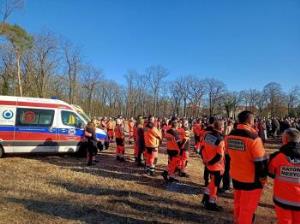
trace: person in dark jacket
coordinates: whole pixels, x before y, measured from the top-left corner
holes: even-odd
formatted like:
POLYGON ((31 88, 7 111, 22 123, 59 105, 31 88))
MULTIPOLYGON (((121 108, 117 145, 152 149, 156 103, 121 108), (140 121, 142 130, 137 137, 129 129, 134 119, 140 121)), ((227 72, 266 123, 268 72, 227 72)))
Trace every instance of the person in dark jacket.
MULTIPOLYGON (((86 125, 84 133, 86 141, 87 157, 88 161, 87 165, 89 166, 93 165, 93 158, 96 156, 97 152, 97 142, 95 128, 96 130, 94 123, 92 122, 90 122, 86 125)), ((96 159, 95 162, 97 162, 96 159)))

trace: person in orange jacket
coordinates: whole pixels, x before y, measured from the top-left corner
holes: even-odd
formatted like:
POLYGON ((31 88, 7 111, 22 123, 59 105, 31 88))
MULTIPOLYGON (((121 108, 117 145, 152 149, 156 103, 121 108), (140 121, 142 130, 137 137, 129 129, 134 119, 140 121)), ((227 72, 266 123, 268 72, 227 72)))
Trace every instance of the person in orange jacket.
POLYGON ((155 118, 153 116, 149 116, 148 119, 146 126, 144 130, 144 138, 145 146, 146 152, 145 150, 146 158, 146 173, 152 176, 154 175, 155 171, 155 166, 157 162, 158 154, 158 148, 162 139, 161 133, 154 125, 155 118))
POLYGON ((142 116, 138 116, 136 123, 134 126, 134 151, 135 161, 139 167, 140 166, 141 166, 143 162, 143 160, 142 156, 144 152, 145 148, 144 135, 144 120, 142 116))
POLYGON ((203 161, 209 172, 210 176, 210 181, 207 188, 205 190, 202 202, 206 209, 214 211, 218 211, 222 210, 222 207, 218 206, 216 202, 217 200, 217 196, 218 188, 220 184, 224 170, 224 157, 225 145, 223 133, 224 129, 224 121, 220 120, 216 120, 213 125, 213 130, 206 133, 204 137, 204 144, 203 148, 201 152, 203 161))
POLYGON ((116 141, 116 159, 121 162, 125 161, 124 155, 125 153, 125 139, 124 128, 122 122, 123 121, 119 118, 117 118, 116 121, 116 126, 114 130, 116 141))
POLYGON ((134 139, 134 129, 133 131, 135 123, 133 118, 131 118, 128 122, 128 127, 129 137, 128 135, 129 144, 132 144, 132 140, 134 139))
POLYGON ((289 128, 284 133, 282 138, 283 144, 279 151, 272 154, 270 158, 268 166, 269 174, 274 180, 273 191, 273 200, 275 204, 275 209, 278 221, 278 224, 300 224, 300 133, 297 129, 289 128))
MULTIPOLYGON (((201 131, 200 140, 200 155, 202 155, 202 152, 201 152, 203 148, 204 144, 204 136, 209 132, 210 132, 214 130, 213 125, 215 121, 215 116, 214 118, 213 116, 209 118, 207 127, 203 130, 201 131)), ((209 183, 209 171, 207 167, 205 165, 203 176, 203 178, 205 182, 205 187, 207 187, 209 183)))
POLYGON ((110 144, 111 143, 112 143, 114 139, 114 123, 112 119, 113 118, 109 118, 107 124, 107 132, 110 144))
MULTIPOLYGON (((223 184, 221 189, 220 187, 219 191, 222 193, 226 193, 230 191, 231 185, 230 168, 230 157, 227 150, 225 150, 225 170, 222 179, 223 184)), ((224 135, 226 136, 230 134, 233 129, 234 125, 233 121, 230 118, 228 121, 227 119, 226 126, 224 131, 224 135)))
POLYGON ((175 177, 175 172, 177 167, 178 167, 180 160, 180 150, 182 146, 183 145, 178 132, 177 130, 178 126, 178 122, 174 119, 170 124, 171 126, 169 130, 168 129, 166 133, 167 145, 167 151, 169 159, 168 160, 168 171, 163 172, 162 175, 164 178, 166 182, 171 182, 178 181, 175 177))
POLYGON ((265 150, 261 139, 253 127, 254 123, 254 114, 249 111, 244 111, 238 114, 238 119, 239 123, 235 129, 225 138, 226 150, 227 148, 230 158, 230 177, 231 175, 234 191, 234 221, 238 224, 250 224, 254 222, 255 216, 255 211, 259 203, 263 187, 266 182, 267 174, 267 160, 265 154, 265 150))
POLYGON ((178 131, 181 142, 183 143, 181 148, 180 151, 179 173, 179 176, 184 177, 188 177, 190 176, 186 173, 186 169, 189 157, 190 139, 190 133, 188 120, 184 120, 183 118, 179 124, 179 126, 178 131))
POLYGON ((194 138, 195 144, 194 142, 194 147, 197 154, 200 154, 200 143, 202 131, 201 120, 202 119, 198 118, 197 119, 193 126, 192 130, 193 130, 194 138))

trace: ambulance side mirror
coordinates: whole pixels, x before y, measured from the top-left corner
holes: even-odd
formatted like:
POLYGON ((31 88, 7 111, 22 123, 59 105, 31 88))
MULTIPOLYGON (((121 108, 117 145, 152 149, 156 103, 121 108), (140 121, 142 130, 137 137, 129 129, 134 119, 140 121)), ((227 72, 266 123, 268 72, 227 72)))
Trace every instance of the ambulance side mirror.
POLYGON ((84 128, 84 124, 82 123, 78 123, 77 125, 76 123, 76 128, 81 129, 82 129, 84 128))

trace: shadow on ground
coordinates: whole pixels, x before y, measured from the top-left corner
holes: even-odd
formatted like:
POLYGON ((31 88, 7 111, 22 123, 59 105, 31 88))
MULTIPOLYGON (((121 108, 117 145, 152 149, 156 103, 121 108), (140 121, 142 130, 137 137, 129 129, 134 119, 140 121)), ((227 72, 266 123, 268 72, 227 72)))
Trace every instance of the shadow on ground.
POLYGON ((118 214, 114 214, 107 211, 104 211, 95 206, 96 207, 91 207, 83 205, 78 205, 70 204, 63 202, 55 202, 32 200, 28 199, 6 198, 8 202, 20 204, 24 206, 29 211, 48 215, 70 220, 79 220, 89 224, 104 223, 160 223, 158 222, 152 222, 134 218, 126 217, 118 214))

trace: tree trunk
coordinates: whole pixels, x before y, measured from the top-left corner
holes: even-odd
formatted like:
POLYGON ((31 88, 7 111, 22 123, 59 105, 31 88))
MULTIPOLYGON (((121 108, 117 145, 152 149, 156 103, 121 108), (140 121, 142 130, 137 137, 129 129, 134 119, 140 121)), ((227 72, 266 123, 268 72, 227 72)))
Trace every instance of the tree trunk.
POLYGON ((21 77, 20 62, 20 55, 21 54, 17 53, 17 59, 16 57, 17 63, 17 72, 18 82, 19 94, 22 98, 23 94, 23 90, 21 81, 21 77))
POLYGON ((211 118, 212 116, 213 111, 212 106, 212 97, 210 93, 209 98, 209 114, 211 118))

